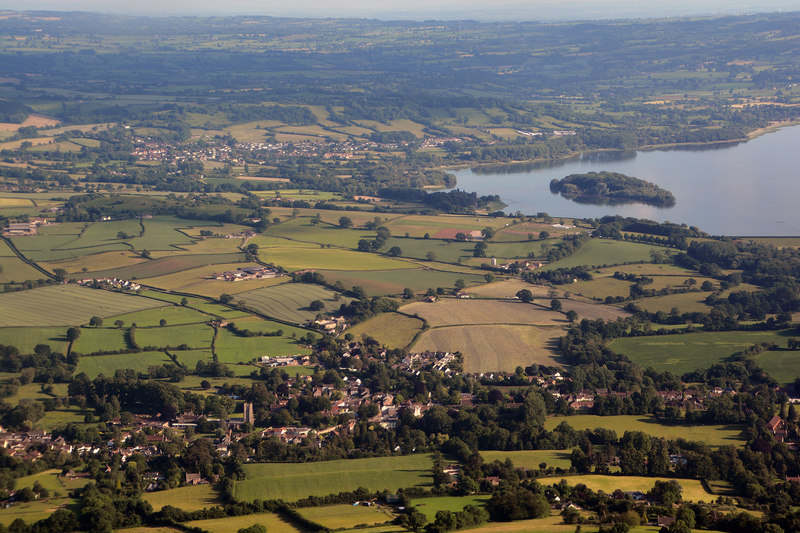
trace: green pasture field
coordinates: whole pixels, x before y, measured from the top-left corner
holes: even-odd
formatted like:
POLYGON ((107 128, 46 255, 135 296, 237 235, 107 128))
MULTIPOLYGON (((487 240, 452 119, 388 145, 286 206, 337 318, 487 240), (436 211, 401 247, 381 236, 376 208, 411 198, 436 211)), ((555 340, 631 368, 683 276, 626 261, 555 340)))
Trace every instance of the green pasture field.
POLYGON ((300 254, 295 246, 277 246, 259 250, 259 259, 265 262, 279 265, 290 271, 306 269, 353 270, 387 270, 409 268, 415 268, 415 265, 376 254, 333 248, 304 248, 300 254))
POLYGON ((273 278, 254 280, 246 280, 233 282, 211 279, 211 274, 226 271, 234 271, 241 267, 254 266, 254 263, 234 263, 230 264, 208 265, 170 274, 140 280, 144 284, 162 289, 202 295, 217 298, 223 293, 234 294, 287 282, 289 278, 284 276, 273 278))
MULTIPOLYGON (((201 520, 186 522, 185 525, 192 528, 200 528, 204 531, 212 531, 215 533, 237 533, 239 530, 247 528, 255 524, 260 524, 267 528, 268 533, 301 533, 301 530, 275 513, 259 513, 240 516, 230 516, 223 518, 201 520)), ((129 530, 125 530, 120 533, 127 533, 129 530)))
MULTIPOLYGON (((390 295, 399 295, 407 287, 418 293, 423 293, 429 288, 445 287, 452 288, 458 279, 463 279, 468 286, 484 283, 483 275, 442 270, 414 269, 405 268, 400 270, 355 271, 322 270, 316 271, 322 274, 327 282, 334 283, 340 280, 345 287, 361 286, 369 296, 390 295)), ((437 264, 436 263, 436 268, 444 265, 437 264)))
POLYGON ((294 464, 276 463, 244 464, 246 480, 235 482, 233 489, 234 499, 241 501, 280 499, 287 501, 293 501, 313 495, 320 496, 346 491, 352 491, 362 487, 372 491, 387 490, 394 491, 402 487, 421 486, 430 486, 432 482, 432 455, 412 455, 408 456, 384 457, 294 464))
MULTIPOLYGON (((295 355, 305 355, 311 353, 309 349, 293 340, 290 334, 295 333, 298 337, 305 335, 306 331, 282 325, 278 329, 283 329, 284 335, 279 337, 240 337, 235 335, 227 329, 220 329, 216 343, 216 351, 219 361, 223 363, 231 363, 248 362, 262 356, 269 356, 273 357, 295 355)), ((240 324, 240 327, 245 328, 247 324, 240 324)))
POLYGON ((209 362, 213 361, 213 356, 210 350, 173 350, 169 352, 178 359, 178 361, 190 370, 194 370, 198 361, 209 362))
MULTIPOLYGON (((160 257, 168 255, 180 255, 184 250, 190 254, 212 254, 237 253, 241 250, 239 248, 243 243, 246 238, 212 238, 202 237, 188 245, 182 245, 180 250, 157 251, 153 252, 153 257, 160 257)), ((194 230, 191 228, 183 231, 188 232, 194 230)), ((216 231, 216 228, 211 229, 216 231)))
POLYGON ((125 349, 127 346, 124 337, 124 330, 116 328, 102 327, 97 328, 93 327, 82 327, 80 336, 73 345, 73 350, 79 353, 86 354, 102 351, 113 351, 125 349))
POLYGON ((363 334, 369 335, 388 348, 405 348, 410 344, 416 334, 421 331, 423 324, 421 320, 409 317, 396 313, 381 313, 345 331, 351 333, 356 339, 360 339, 363 334))
MULTIPOLYGON (((153 492, 148 492, 143 494, 142 499, 153 506, 154 511, 160 510, 164 506, 169 505, 190 512, 204 509, 215 506, 221 506, 222 502, 213 486, 209 484, 203 484, 153 492)), ((248 525, 252 525, 251 521, 248 525)))
POLYGON ((139 327, 143 327, 158 326, 161 319, 166 320, 168 325, 172 325, 202 323, 209 321, 212 317, 208 315, 187 307, 172 305, 163 305, 163 306, 136 312, 117 315, 109 317, 104 320, 104 326, 111 326, 115 321, 120 320, 124 321, 124 326, 129 326, 135 323, 139 327))
POLYGON ((753 240, 778 247, 779 248, 800 248, 800 237, 761 237, 752 239, 753 240))
MULTIPOLYGON (((318 215, 322 221, 332 225, 338 225, 339 218, 343 216, 350 218, 353 223, 355 228, 363 227, 365 223, 379 218, 379 222, 388 227, 390 221, 402 217, 395 214, 379 213, 379 214, 369 211, 346 211, 316 210, 312 208, 298 208, 298 217, 314 217, 318 215)), ((270 217, 277 217, 287 221, 293 217, 294 208, 272 207, 270 217)), ((368 205, 363 205, 361 209, 373 209, 368 205)))
POLYGON ((600 275, 612 275, 616 272, 628 273, 637 275, 654 277, 659 276, 673 276, 694 277, 696 280, 702 277, 699 273, 676 265, 667 264, 639 263, 637 264, 619 265, 598 270, 600 275))
POLYGON ((22 207, 35 206, 31 199, 24 198, 18 198, 0 197, 0 208, 13 207, 22 207))
POLYGON ((509 458, 517 468, 538 469, 540 464, 544 462, 548 467, 561 468, 567 470, 571 467, 571 449, 564 450, 532 450, 510 451, 484 451, 480 452, 486 464, 497 460, 503 462, 509 458))
POLYGON ((762 353, 758 357, 758 361, 766 372, 775 379, 782 384, 787 384, 791 383, 798 377, 800 377, 800 352, 796 351, 770 351, 762 353))
POLYGON ((15 404, 21 400, 42 400, 56 396, 68 396, 68 385, 63 383, 53 384, 53 394, 48 394, 42 391, 42 383, 27 383, 29 384, 19 386, 16 393, 13 395, 8 397, 7 400, 13 404, 15 404))
POLYGON ((439 215, 435 216, 415 215, 408 215, 390 220, 386 225, 394 235, 404 236, 408 232, 410 237, 422 238, 427 232, 432 239, 440 232, 454 234, 450 238, 454 239, 455 233, 460 232, 468 233, 474 230, 481 230, 486 227, 496 229, 502 227, 505 219, 459 215, 439 215))
POLYGON ((51 432, 57 429, 63 428, 70 424, 82 424, 88 411, 82 411, 74 407, 67 409, 62 409, 45 412, 45 416, 33 424, 35 428, 51 432))
POLYGON ((546 239, 548 240, 529 242, 497 242, 489 241, 486 252, 486 256, 490 258, 495 256, 498 260, 507 259, 511 259, 522 260, 530 257, 532 259, 540 259, 545 255, 543 247, 546 244, 553 245, 560 241, 556 239, 546 239), (534 256, 530 256, 531 252, 534 256))
POLYGON ((190 324, 170 326, 168 323, 165 327, 157 326, 147 328, 137 327, 135 335, 137 344, 142 347, 152 347, 163 348, 167 346, 177 346, 186 344, 192 348, 206 349, 210 348, 213 335, 213 328, 205 324, 190 324))
POLYGON ((507 279, 509 280, 497 281, 492 283, 466 289, 464 292, 468 293, 474 298, 494 298, 499 299, 514 298, 517 292, 524 289, 529 290, 533 294, 534 298, 550 298, 550 288, 543 285, 533 285, 527 282, 517 279, 507 279))
POLYGON ((15 346, 24 354, 32 353, 37 344, 45 344, 49 345, 52 351, 58 353, 65 353, 69 343, 66 338, 66 334, 67 326, 63 327, 8 327, 0 328, 0 344, 15 346))
POLYGON ((712 292, 686 292, 688 293, 673 294, 648 298, 638 299, 634 301, 635 304, 646 311, 654 313, 660 311, 668 313, 674 308, 678 309, 680 313, 693 312, 707 312, 711 309, 703 302, 712 292))
MULTIPOLYGON (((550 516, 550 517, 509 522, 491 522, 476 528, 470 529, 470 533, 574 533, 577 526, 570 524, 564 524, 562 517, 557 512, 550 516)), ((657 533, 661 530, 661 526, 637 526, 630 529, 630 533, 657 533)), ((596 533, 598 530, 598 526, 584 523, 581 527, 581 533, 596 533)), ((722 532, 708 530, 707 533, 720 533, 722 532)))
POLYGON ((50 469, 31 475, 22 477, 16 479, 15 489, 19 490, 26 487, 32 487, 37 481, 45 488, 51 491, 51 495, 55 492, 59 492, 63 495, 68 491, 85 486, 90 480, 80 478, 72 480, 60 477, 61 469, 50 469))
MULTIPOLYGON (((652 489, 656 481, 668 481, 675 478, 665 478, 634 476, 599 475, 566 476, 567 483, 572 486, 582 483, 594 491, 603 491, 609 495, 618 489, 624 491, 637 491, 646 492, 652 489)), ((716 500, 716 496, 707 492, 699 480, 683 479, 675 479, 682 487, 682 496, 684 500, 699 502, 710 502, 716 500)))
POLYGON ((317 285, 301 283, 287 283, 281 285, 273 286, 237 294, 236 301, 243 301, 249 307, 270 317, 294 323, 302 323, 314 319, 320 311, 313 311, 307 308, 312 301, 319 300, 325 305, 324 312, 330 312, 338 309, 341 305, 350 302, 348 298, 342 297, 335 301, 334 297, 339 294, 317 285))
POLYGON ((497 324, 491 325, 456 326, 434 328, 424 332, 414 346, 415 351, 432 351, 461 352, 464 359, 464 371, 469 373, 503 371, 514 371, 517 366, 528 366, 534 363, 553 366, 559 366, 554 348, 556 341, 564 333, 560 328, 519 325, 510 325, 497 324))
POLYGON ((0 267, 2 267, 2 271, 0 271, 0 284, 18 284, 30 280, 36 280, 47 279, 48 276, 24 262, 16 257, 0 257, 0 267))
POLYGON ((65 249, 90 248, 111 243, 115 244, 128 242, 131 239, 118 239, 117 234, 121 231, 129 235, 138 236, 142 230, 138 219, 132 220, 119 220, 89 223, 87 227, 83 230, 77 238, 59 247, 65 249))
MULTIPOLYGON (((329 244, 335 246, 356 249, 358 245, 358 241, 362 239, 373 240, 376 236, 376 232, 362 229, 345 229, 326 223, 311 225, 311 218, 299 217, 293 220, 288 220, 280 224, 269 227, 266 233, 269 236, 279 237, 295 241, 322 244, 329 244)), ((345 212, 342 216, 347 216, 345 212)))
POLYGON ((67 248, 67 246, 76 239, 77 235, 56 234, 58 235, 45 235, 17 237, 11 238, 14 244, 26 258, 36 261, 57 261, 74 258, 89 254, 117 251, 129 251, 130 247, 124 241, 110 242, 82 248, 67 248))
MULTIPOLYGON (((193 226, 181 228, 181 232, 197 240, 192 246, 196 245, 203 242, 209 242, 221 244, 228 242, 238 243, 237 239, 230 239, 214 237, 209 237, 201 236, 201 231, 207 230, 211 230, 215 236, 222 235, 229 235, 235 233, 240 233, 247 230, 252 230, 252 228, 244 225, 228 223, 220 223, 209 228, 209 226, 193 226)), ((242 196, 236 195, 237 199, 242 196)))
MULTIPOLYGON (((492 240, 500 242, 524 241, 532 243, 539 241, 539 233, 543 231, 549 232, 550 238, 560 239, 563 235, 576 233, 581 231, 585 228, 577 227, 570 228, 562 227, 556 227, 553 223, 535 222, 529 222, 515 223, 516 219, 511 223, 497 230, 492 240), (528 233, 533 233, 534 241, 528 241, 528 233)), ((571 219, 564 219, 565 225, 575 225, 575 221, 571 219)))
POLYGON ((595 275, 594 279, 586 281, 579 281, 567 287, 571 293, 573 293, 590 298, 603 299, 608 296, 617 297, 617 296, 628 297, 633 283, 628 281, 620 280, 610 276, 599 276, 595 275))
POLYGON ((28 280, 35 280, 47 278, 43 273, 20 260, 9 247, 5 241, 0 241, 0 266, 2 266, 2 270, 0 270, 0 283, 19 283, 28 280))
POLYGON ((245 253, 238 252, 236 253, 204 254, 189 254, 171 255, 124 267, 97 271, 92 271, 82 276, 88 278, 116 277, 129 280, 149 278, 182 271, 211 264, 227 264, 239 262, 244 262, 245 253))
MULTIPOLYGON (((127 267, 147 260, 136 254, 130 251, 114 251, 110 252, 94 253, 60 261, 40 262, 38 264, 52 272, 55 268, 61 268, 65 270, 70 274, 83 272, 84 267, 88 273, 88 270, 110 270, 127 267)), ((80 273, 75 277, 81 277, 80 273)))
POLYGON ((567 323, 563 314, 544 309, 538 306, 518 301, 497 300, 461 299, 446 298, 433 302, 415 302, 401 307, 402 312, 411 315, 416 315, 427 320, 431 327, 477 324, 500 324, 562 326, 567 323))
POLYGON ((196 240, 180 230, 184 228, 194 228, 199 227, 215 229, 221 226, 217 223, 211 221, 191 220, 168 216, 161 216, 151 219, 143 219, 144 231, 142 236, 130 240, 130 244, 137 250, 145 249, 152 250, 168 250, 189 245, 196 240))
POLYGON ((619 265, 624 263, 647 262, 651 261, 651 252, 659 252, 663 254, 669 254, 674 253, 674 249, 646 244, 606 239, 592 239, 573 255, 541 267, 545 270, 557 268, 569 268, 586 265, 590 266, 619 265))
POLYGON ((158 302, 146 298, 103 290, 86 288, 72 284, 67 284, 9 293, 0 294, 0 327, 35 325, 47 326, 52 325, 65 325, 86 323, 93 316, 108 317, 124 312, 130 312, 159 306, 158 302))
POLYGON ((412 506, 425 515, 428 521, 434 522, 436 513, 441 510, 453 512, 460 512, 468 505, 472 505, 478 507, 483 507, 489 500, 491 496, 483 495, 472 495, 468 496, 447 496, 423 498, 415 498, 410 502, 412 506))
POLYGON ((640 431, 656 437, 660 437, 669 440, 686 439, 703 442, 710 446, 736 445, 741 446, 745 442, 742 436, 742 427, 731 425, 669 425, 661 424, 650 415, 623 415, 609 416, 587 415, 575 415, 571 416, 556 416, 548 417, 545 423, 545 428, 552 431, 562 422, 566 422, 576 430, 602 428, 615 431, 620 438, 626 431, 640 431))
POLYGON ((0 508, 0 524, 7 527, 15 520, 19 518, 28 524, 32 524, 40 520, 47 519, 56 509, 67 507, 77 507, 78 501, 74 499, 65 497, 34 501, 15 503, 8 508, 0 508))
MULTIPOLYGON (((670 371, 677 375, 692 371, 698 368, 707 368, 714 364, 728 360, 734 354, 742 351, 755 344, 762 342, 770 342, 786 348, 788 338, 792 336, 792 329, 781 331, 744 331, 700 332, 658 336, 630 337, 615 339, 607 345, 613 351, 624 354, 644 367, 652 367, 659 371, 670 371)), ((786 360, 782 356, 773 360, 786 360)), ((785 352, 769 352, 781 355, 785 352)))
POLYGON ((297 510, 302 516, 327 528, 333 530, 344 528, 353 528, 360 525, 368 525, 381 524, 393 520, 396 515, 387 509, 379 506, 367 506, 346 504, 315 507, 308 507, 297 510))
POLYGON ((116 371, 120 369, 132 369, 138 372, 146 373, 149 366, 169 364, 173 364, 172 360, 163 352, 153 351, 128 354, 109 355, 97 356, 84 356, 80 358, 75 374, 84 373, 92 379, 102 374, 108 377, 113 377, 116 371))
POLYGON ((380 251, 386 252, 394 247, 399 247, 402 251, 402 256, 417 259, 426 259, 428 253, 431 252, 435 255, 436 260, 449 263, 453 263, 457 262, 459 258, 465 258, 472 257, 475 243, 454 241, 450 242, 439 239, 428 239, 410 238, 390 237, 380 251))

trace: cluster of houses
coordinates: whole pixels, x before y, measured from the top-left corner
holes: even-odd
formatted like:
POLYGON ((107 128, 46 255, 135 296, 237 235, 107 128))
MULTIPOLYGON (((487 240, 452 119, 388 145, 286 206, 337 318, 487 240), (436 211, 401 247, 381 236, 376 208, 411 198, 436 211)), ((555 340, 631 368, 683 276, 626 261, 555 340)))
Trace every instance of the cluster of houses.
POLYGON ((211 279, 233 282, 247 280, 266 279, 278 277, 284 275, 272 268, 261 266, 249 266, 247 267, 239 267, 237 270, 211 274, 211 279))
MULTIPOLYGON (((188 145, 158 141, 148 137, 138 137, 131 155, 142 161, 162 161, 174 164, 183 161, 216 161, 239 165, 250 163, 263 164, 282 158, 307 157, 320 157, 333 160, 346 160, 365 156, 358 153, 370 150, 391 150, 412 144, 408 142, 389 142, 385 143, 368 140, 351 140, 331 141, 322 139, 293 142, 274 142, 238 143, 230 147, 226 142, 208 139, 201 145, 192 144, 188 145)), ((445 138, 430 138, 423 141, 422 147, 436 147, 446 143, 463 142, 462 138, 449 137, 445 138)))
POLYGON ((27 462, 31 462, 41 458, 43 454, 42 450, 70 453, 74 450, 81 451, 87 451, 85 446, 76 447, 67 443, 61 436, 55 439, 45 431, 41 430, 32 430, 13 433, 7 432, 0 425, 0 445, 10 456, 27 462))
POLYGON ((101 278, 97 279, 86 279, 78 280, 77 284, 94 288, 123 290, 128 291, 138 291, 141 289, 141 285, 133 281, 116 278, 101 278))
POLYGON ((280 356, 276 357, 266 356, 262 356, 259 360, 262 365, 269 367, 282 367, 287 366, 291 367, 304 366, 313 366, 309 355, 295 355, 293 356, 280 356))
POLYGON ((403 358, 401 362, 395 366, 402 371, 409 372, 415 375, 419 375, 423 371, 427 371, 436 370, 448 376, 455 372, 459 371, 462 365, 459 354, 445 352, 434 352, 426 351, 424 352, 410 354, 403 358))
POLYGON ((329 333, 337 333, 342 331, 347 328, 347 323, 344 317, 339 316, 325 319, 315 320, 313 323, 313 325, 329 333))

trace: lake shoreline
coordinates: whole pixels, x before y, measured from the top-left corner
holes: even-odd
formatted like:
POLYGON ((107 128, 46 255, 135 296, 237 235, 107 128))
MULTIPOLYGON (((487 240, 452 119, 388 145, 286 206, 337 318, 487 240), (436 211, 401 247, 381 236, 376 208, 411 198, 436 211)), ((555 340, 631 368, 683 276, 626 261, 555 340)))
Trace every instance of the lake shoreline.
POLYGON ((728 140, 687 143, 670 143, 654 145, 644 145, 639 147, 627 149, 595 149, 580 151, 564 157, 553 159, 545 159, 541 158, 522 160, 514 160, 493 162, 467 163, 456 165, 445 165, 435 169, 445 171, 455 171, 492 166, 507 166, 546 163, 564 163, 582 158, 586 155, 604 153, 631 152, 646 152, 673 149, 677 150, 726 145, 733 145, 747 142, 769 133, 772 133, 786 127, 800 126, 800 120, 774 122, 767 126, 749 132, 746 137, 728 140))

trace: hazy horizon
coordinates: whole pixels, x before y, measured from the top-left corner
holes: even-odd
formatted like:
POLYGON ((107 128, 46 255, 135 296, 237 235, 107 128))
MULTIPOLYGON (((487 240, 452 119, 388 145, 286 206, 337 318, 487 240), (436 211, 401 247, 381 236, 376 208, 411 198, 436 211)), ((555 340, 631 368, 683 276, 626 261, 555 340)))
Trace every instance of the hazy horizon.
POLYGON ((496 20, 509 19, 544 20, 612 19, 748 13, 755 12, 795 11, 800 9, 796 2, 785 0, 754 1, 750 0, 704 0, 698 1, 668 0, 655 4, 631 0, 530 0, 526 1, 510 0, 500 5, 493 5, 480 1, 465 3, 455 0, 388 0, 377 5, 369 0, 349 0, 333 4, 319 0, 299 0, 290 7, 274 0, 232 0, 223 4, 212 0, 174 0, 168 3, 151 0, 141 0, 134 5, 128 1, 114 0, 10 0, 3 9, 23 11, 81 11, 149 16, 170 15, 259 15, 309 17, 346 17, 400 19, 424 19, 428 18, 496 20))

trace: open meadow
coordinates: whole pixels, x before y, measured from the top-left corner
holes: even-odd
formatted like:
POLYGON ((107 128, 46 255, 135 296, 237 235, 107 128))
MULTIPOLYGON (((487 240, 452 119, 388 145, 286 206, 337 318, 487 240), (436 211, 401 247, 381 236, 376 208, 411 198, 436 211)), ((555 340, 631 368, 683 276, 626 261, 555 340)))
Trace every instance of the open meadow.
POLYGON ((138 372, 147 373, 148 367, 156 365, 170 365, 174 362, 163 352, 154 351, 150 352, 143 352, 128 354, 122 354, 95 356, 84 356, 80 358, 75 374, 84 373, 92 379, 101 374, 107 377, 113 377, 117 370, 132 369, 138 372))
POLYGON ((422 330, 423 324, 421 320, 409 317, 396 313, 382 313, 354 326, 345 331, 352 334, 356 339, 360 339, 362 335, 368 335, 389 348, 406 348, 418 333, 422 330))
MULTIPOLYGON (((418 293, 423 293, 429 288, 452 288, 458 279, 463 279, 468 286, 479 284, 485 282, 480 274, 427 268, 405 268, 397 270, 355 271, 318 270, 316 272, 321 273, 329 284, 339 281, 346 287, 361 286, 369 296, 400 295, 405 288, 409 288, 418 293)), ((443 266, 437 262, 436 267, 443 266)))
POLYGON ((236 499, 242 501, 281 499, 289 502, 314 495, 319 496, 346 491, 353 491, 362 486, 370 491, 387 490, 394 491, 402 487, 419 486, 430 486, 432 482, 432 459, 430 455, 410 455, 408 456, 382 457, 294 464, 282 463, 250 463, 243 466, 247 479, 235 482, 233 494, 236 499))
POLYGON ((649 415, 623 415, 609 416, 587 415, 575 415, 571 416, 551 416, 546 419, 545 428, 552 431, 564 421, 574 429, 579 430, 602 428, 616 432, 618 437, 622 437, 625 431, 640 431, 655 437, 660 437, 669 440, 685 439, 699 441, 711 446, 735 445, 740 446, 745 443, 742 434, 742 427, 730 425, 690 425, 680 424, 670 425, 662 424, 649 415))
POLYGON ((484 507, 491 497, 487 495, 472 495, 470 496, 442 496, 436 497, 414 498, 411 502, 411 506, 424 514, 428 521, 433 522, 436 514, 439 510, 454 512, 460 512, 468 505, 472 505, 478 507, 484 507))
POLYGON ((155 510, 159 510, 164 506, 169 505, 189 512, 220 505, 222 505, 222 501, 219 495, 213 486, 208 484, 201 484, 160 491, 144 493, 142 499, 152 505, 155 510))
POLYGON ((103 290, 87 288, 72 284, 66 284, 39 288, 25 291, 0 294, 0 327, 38 325, 42 326, 55 325, 75 325, 87 323, 92 316, 106 317, 128 312, 158 307, 161 303, 147 298, 103 290))
POLYGON ((435 302, 417 302, 406 305, 401 308, 402 312, 411 315, 416 315, 427 320, 432 327, 458 325, 491 324, 562 326, 567 323, 564 315, 523 302, 499 300, 495 301, 464 299, 443 298, 435 302))
POLYGON ((498 281, 480 286, 467 288, 463 291, 475 298, 492 298, 503 299, 516 297, 516 293, 522 290, 529 290, 533 294, 534 298, 548 298, 552 288, 542 285, 535 285, 519 279, 507 279, 509 280, 498 281))
POLYGON ((164 275, 140 280, 144 284, 150 286, 167 290, 196 294, 217 298, 224 293, 233 294, 279 284, 289 280, 285 277, 280 277, 237 281, 233 282, 213 279, 212 274, 228 271, 235 271, 239 268, 258 266, 254 263, 231 263, 229 264, 214 264, 202 266, 164 275))
POLYGON ((698 292, 691 292, 681 293, 638 299, 633 302, 637 306, 649 312, 654 313, 661 311, 668 313, 674 308, 677 308, 680 313, 685 313, 698 312, 705 313, 709 312, 711 308, 705 304, 706 298, 713 293, 709 292, 702 291, 698 292))
POLYGON ((308 247, 299 252, 296 246, 274 246, 267 249, 261 248, 259 252, 259 259, 267 263, 278 265, 289 271, 308 269, 333 270, 388 270, 408 268, 415 268, 414 264, 379 255, 336 248, 308 247))
POLYGON ((175 347, 185 344, 192 348, 199 349, 205 349, 210 348, 214 332, 213 328, 206 324, 195 324, 173 325, 168 324, 164 326, 142 327, 137 327, 135 334, 137 344, 142 347, 151 347, 162 348, 170 346, 175 347))
POLYGON ((639 243, 596 238, 591 240, 573 255, 541 267, 545 270, 557 268, 570 268, 579 266, 600 267, 608 265, 619 265, 627 263, 646 262, 651 262, 651 253, 672 254, 676 250, 669 248, 639 243))
MULTIPOLYGON (((595 491, 603 491, 608 495, 619 489, 625 492, 634 491, 646 492, 653 488, 656 481, 668 481, 673 478, 613 475, 581 475, 566 477, 567 483, 571 485, 583 484, 595 491)), ((717 499, 715 495, 708 493, 703 487, 701 481, 692 479, 675 479, 681 486, 683 499, 695 502, 711 502, 717 499)))
POLYGON ((392 512, 393 508, 387 508, 380 506, 369 506, 346 504, 302 508, 298 510, 302 516, 327 528, 333 530, 344 528, 354 528, 358 526, 382 524, 393 520, 397 514, 392 512))
MULTIPOLYGON (((294 327, 279 325, 284 332, 282 336, 239 337, 226 329, 220 329, 215 346, 219 362, 232 364, 250 361, 264 356, 275 357, 308 354, 312 352, 304 345, 299 344, 291 337, 293 333, 298 336, 303 336, 308 332, 294 327)), ((240 328, 246 328, 248 324, 240 323, 240 328)))
MULTIPOLYGON (((195 528, 216 533, 236 533, 241 530, 259 524, 267 528, 268 533, 301 533, 302 531, 292 524, 276 514, 268 513, 261 513, 238 516, 230 516, 223 518, 190 521, 185 523, 185 527, 195 528)), ((127 533, 127 529, 120 533, 127 533)))
POLYGON ((235 298, 256 311, 272 318, 299 324, 314 319, 318 313, 335 311, 343 304, 349 303, 350 299, 343 297, 336 298, 339 294, 318 285, 302 283, 287 283, 279 285, 258 289, 237 294, 235 298), (310 304, 317 300, 322 301, 324 308, 320 310, 313 310, 309 308, 310 304))
POLYGON ((12 346, 16 346, 22 353, 32 353, 37 344, 48 344, 52 352, 59 353, 66 353, 67 347, 69 343, 66 337, 66 327, 2 327, 0 330, 0 344, 12 346))
POLYGON ((567 470, 571 467, 571 449, 564 450, 530 450, 508 451, 481 451, 480 453, 486 464, 497 460, 503 462, 509 458, 517 468, 538 469, 541 463, 546 463, 547 467, 560 468, 567 470))
POLYGON ((534 363, 546 365, 559 365, 554 349, 556 341, 564 333, 560 328, 525 325, 512 325, 497 324, 493 325, 455 326, 433 328, 423 333, 413 347, 415 351, 462 352, 465 372, 470 373, 505 371, 513 372, 517 366, 528 366, 534 363))
MULTIPOLYGON (((645 368, 651 367, 659 371, 670 371, 677 375, 681 375, 699 368, 707 368, 714 364, 728 360, 735 354, 741 352, 755 344, 763 342, 774 343, 786 348, 788 338, 792 336, 791 330, 781 331, 750 331, 700 332, 668 335, 616 338, 607 345, 612 350, 625 355, 645 368)), ((798 352, 767 352, 771 355, 764 355, 763 360, 772 361, 785 360, 786 363, 791 363, 791 354, 798 354, 798 352), (785 354, 789 355, 772 357, 772 354, 785 354)))

